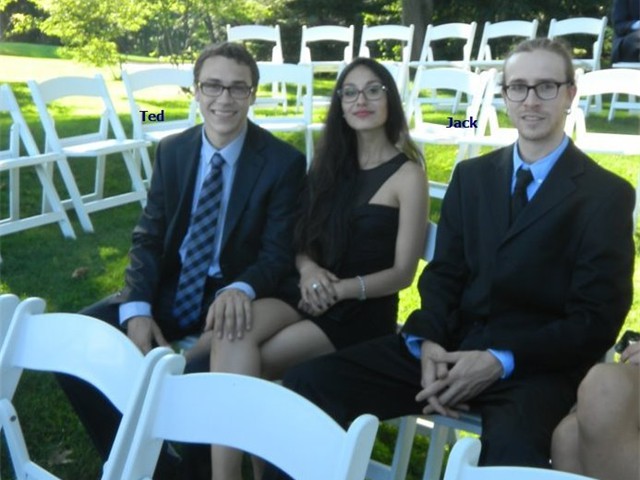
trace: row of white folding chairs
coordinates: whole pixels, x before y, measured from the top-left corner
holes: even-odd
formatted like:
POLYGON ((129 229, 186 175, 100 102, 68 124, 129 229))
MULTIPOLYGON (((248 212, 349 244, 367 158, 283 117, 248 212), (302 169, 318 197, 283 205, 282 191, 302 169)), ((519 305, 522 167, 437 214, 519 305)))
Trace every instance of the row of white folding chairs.
POLYGON ((43 154, 39 150, 16 101, 8 85, 2 85, 0 92, 0 112, 8 112, 12 118, 8 150, 0 152, 0 170, 8 172, 9 178, 11 206, 9 218, 0 219, 0 234, 11 233, 47 223, 58 222, 65 237, 74 238, 75 234, 65 210, 73 207, 83 229, 87 232, 93 232, 93 226, 88 214, 132 202, 146 203, 146 190, 140 170, 141 158, 147 180, 151 174, 151 166, 146 155, 147 141, 127 138, 116 112, 104 80, 98 73, 93 78, 79 77, 59 77, 40 82, 29 80, 28 85, 45 134, 43 154), (91 133, 68 135, 57 127, 55 114, 59 109, 63 111, 59 116, 71 117, 70 110, 86 108, 86 105, 96 105, 101 113, 98 130, 91 133), (42 210, 37 214, 22 218, 20 210, 20 168, 35 167, 43 192, 42 210), (121 154, 131 184, 124 190, 105 196, 106 163, 107 155, 121 154), (81 193, 68 159, 96 157, 93 191, 86 194, 81 193), (69 198, 61 198, 54 186, 54 166, 61 177, 69 198), (79 108, 77 104, 59 103, 70 97, 83 97, 85 102, 79 108), (21 155, 21 143, 26 151, 26 155, 21 155))
POLYGON ((295 478, 314 480, 334 479, 353 480, 363 479, 377 431, 378 421, 374 416, 366 414, 357 418, 346 431, 325 413, 306 399, 275 383, 241 375, 207 373, 182 375, 185 359, 165 347, 158 347, 144 356, 124 333, 99 320, 78 314, 62 313, 44 313, 45 305, 42 299, 32 298, 19 302, 15 295, 1 295, 0 301, 0 432, 5 436, 16 478, 52 479, 57 478, 30 458, 13 400, 23 370, 65 373, 79 377, 98 388, 123 415, 110 454, 101 474, 103 480, 135 480, 152 478, 163 441, 226 445, 252 453, 274 464, 295 478))
MULTIPOLYGON (((538 19, 530 21, 518 20, 485 23, 475 61, 470 60, 477 26, 476 22, 464 23, 457 22, 438 25, 428 25, 422 47, 420 58, 417 62, 410 62, 411 66, 453 66, 491 68, 499 68, 502 64, 495 59, 491 49, 491 40, 508 37, 535 39, 538 28, 538 19), (462 56, 458 59, 435 60, 433 50, 434 42, 445 40, 463 40, 462 56)), ((299 62, 311 64, 319 71, 337 70, 351 61, 354 49, 354 26, 324 25, 309 27, 303 24, 301 39, 299 62), (313 61, 312 57, 311 46, 320 42, 327 42, 345 44, 340 53, 332 60, 313 61)), ((599 70, 607 18, 576 17, 562 20, 551 19, 547 36, 551 38, 574 35, 586 35, 595 37, 590 58, 576 60, 576 65, 587 70, 599 70)), ((413 40, 413 25, 385 25, 373 26, 363 25, 358 56, 370 56, 369 43, 376 41, 389 41, 400 42, 403 46, 399 62, 405 64, 409 61, 413 40)), ((227 25, 227 37, 229 41, 260 41, 273 43, 271 63, 284 63, 280 26, 250 25, 233 26, 227 25)))

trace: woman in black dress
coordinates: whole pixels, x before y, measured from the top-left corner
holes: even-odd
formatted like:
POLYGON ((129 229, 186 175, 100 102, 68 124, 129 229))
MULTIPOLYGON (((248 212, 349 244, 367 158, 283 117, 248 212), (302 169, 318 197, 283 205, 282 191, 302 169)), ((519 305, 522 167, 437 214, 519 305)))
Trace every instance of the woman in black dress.
MULTIPOLYGON (((399 291, 411 284, 424 246, 428 207, 427 181, 421 153, 410 139, 400 97, 393 78, 385 67, 372 59, 358 58, 346 67, 339 76, 332 98, 323 133, 311 166, 295 240, 298 253, 296 260, 297 276, 284 284, 280 298, 259 299, 252 303, 251 326, 240 335, 221 324, 204 327, 212 330, 210 371, 239 373, 272 379, 277 378, 289 367, 299 362, 375 337, 395 332, 399 291)), ((213 479, 240 480, 241 452, 213 446, 213 479)))

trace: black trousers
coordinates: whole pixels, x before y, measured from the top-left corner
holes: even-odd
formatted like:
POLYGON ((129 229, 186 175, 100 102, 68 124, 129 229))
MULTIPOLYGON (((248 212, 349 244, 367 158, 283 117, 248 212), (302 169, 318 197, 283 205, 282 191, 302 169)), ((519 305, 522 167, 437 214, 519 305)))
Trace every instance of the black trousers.
MULTIPOLYGON (((81 379, 65 374, 55 374, 58 382, 88 433, 103 462, 107 460, 121 419, 121 414, 107 398, 97 389, 81 379)), ((170 342, 195 334, 201 334, 208 307, 222 283, 215 279, 209 278, 206 285, 200 321, 186 329, 180 328, 171 313, 174 295, 159 295, 159 301, 152 307, 154 319, 161 329, 166 340, 170 342)), ((102 320, 117 328, 124 330, 119 323, 119 309, 120 303, 114 298, 120 294, 114 294, 84 309, 80 313, 102 320)), ((188 363, 185 369, 187 373, 203 371, 208 371, 209 367, 208 357, 188 363)), ((163 452, 159 461, 159 465, 171 462, 163 452)), ((173 475, 161 475, 156 478, 173 478, 173 475)), ((183 474, 180 478, 192 478, 191 474, 183 474)), ((209 465, 208 456, 205 463, 209 465)), ((188 462, 179 468, 186 467, 188 462)), ((204 454, 203 448, 200 456, 204 454)), ((206 452, 210 451, 207 446, 206 452)))
MULTIPOLYGON (((317 404, 345 428, 360 414, 372 413, 382 420, 410 414, 420 414, 424 405, 415 402, 415 396, 420 389, 421 365, 406 349, 403 338, 398 334, 374 340, 294 366, 285 376, 283 384, 317 404)), ((583 374, 562 372, 538 375, 520 379, 498 381, 470 402, 472 410, 482 415, 482 447, 480 465, 517 465, 549 468, 551 436, 555 427, 575 403, 577 386, 583 374)), ((264 479, 289 478, 270 466, 265 473, 264 479)))
POLYGON ((617 52, 614 52, 612 60, 614 62, 640 62, 640 30, 636 30, 629 33, 621 39, 617 52))

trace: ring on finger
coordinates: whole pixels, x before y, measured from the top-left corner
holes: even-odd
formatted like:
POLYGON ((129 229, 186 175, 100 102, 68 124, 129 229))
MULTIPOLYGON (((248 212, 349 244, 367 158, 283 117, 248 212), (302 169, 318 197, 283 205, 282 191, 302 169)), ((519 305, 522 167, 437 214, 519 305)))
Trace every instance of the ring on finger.
POLYGON ((318 290, 319 286, 319 284, 315 282, 314 282, 311 287, 312 287, 313 290, 318 290))

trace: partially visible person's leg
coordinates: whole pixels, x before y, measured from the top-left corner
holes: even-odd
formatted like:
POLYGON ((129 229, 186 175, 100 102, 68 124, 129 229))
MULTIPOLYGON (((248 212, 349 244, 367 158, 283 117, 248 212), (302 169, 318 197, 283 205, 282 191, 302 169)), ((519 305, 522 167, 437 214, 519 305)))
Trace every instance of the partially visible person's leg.
POLYGON ((516 465, 543 468, 550 468, 551 437, 556 426, 566 415, 575 402, 578 380, 577 376, 545 374, 533 376, 520 380, 502 380, 492 385, 471 402, 472 409, 478 409, 482 416, 482 447, 479 465, 516 465))
MULTIPOLYGON (((278 332, 300 319, 299 314, 289 305, 277 299, 268 298, 252 302, 252 312, 253 324, 251 330, 245 332, 243 338, 230 341, 226 338, 218 338, 212 335, 210 371, 215 372, 235 373, 259 377, 262 377, 262 369, 260 348, 261 344, 278 332)), ((222 480, 241 480, 242 452, 238 450, 217 446, 213 446, 211 450, 212 468, 212 478, 222 480)))
POLYGON ((637 480, 640 476, 640 366, 625 364, 599 364, 592 368, 578 389, 577 419, 580 439, 579 444, 579 451, 581 462, 584 467, 584 474, 603 480, 637 480))
POLYGON ((577 415, 573 412, 563 419, 553 432, 551 456, 552 458, 552 466, 555 470, 559 470, 571 472, 579 474, 584 474, 579 455, 579 433, 577 415))
POLYGON ((636 30, 631 32, 624 37, 621 43, 620 48, 620 61, 625 62, 640 62, 640 30, 636 30))

